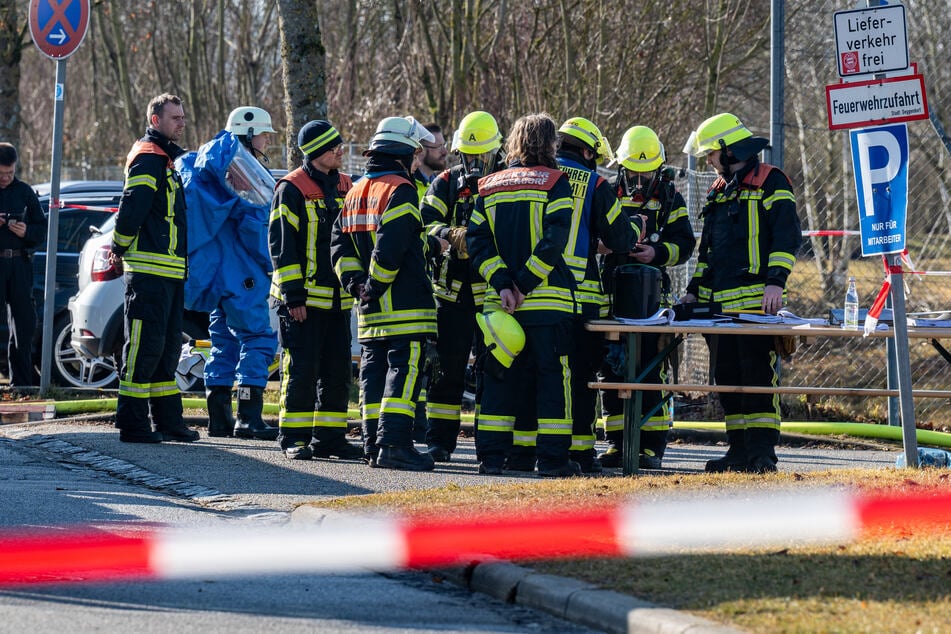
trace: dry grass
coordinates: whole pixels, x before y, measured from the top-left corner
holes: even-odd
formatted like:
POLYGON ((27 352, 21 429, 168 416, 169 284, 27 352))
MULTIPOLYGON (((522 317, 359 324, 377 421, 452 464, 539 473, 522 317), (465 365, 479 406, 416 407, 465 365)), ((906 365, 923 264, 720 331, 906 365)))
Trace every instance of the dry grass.
MULTIPOLYGON (((931 535, 917 535, 900 530, 851 544, 766 551, 738 551, 725 554, 691 554, 651 558, 570 560, 533 563, 536 570, 580 579, 754 632, 951 632, 951 520, 944 531, 931 535)), ((566 508, 603 507, 627 498, 658 499, 677 493, 723 495, 725 489, 742 492, 848 486, 864 491, 907 491, 929 487, 948 489, 951 477, 947 470, 898 471, 838 470, 803 474, 786 473, 754 478, 742 474, 641 476, 636 478, 586 479, 463 487, 452 485, 433 490, 400 492, 339 499, 316 505, 352 512, 393 512, 429 514, 460 519, 487 512, 527 512, 566 508)))

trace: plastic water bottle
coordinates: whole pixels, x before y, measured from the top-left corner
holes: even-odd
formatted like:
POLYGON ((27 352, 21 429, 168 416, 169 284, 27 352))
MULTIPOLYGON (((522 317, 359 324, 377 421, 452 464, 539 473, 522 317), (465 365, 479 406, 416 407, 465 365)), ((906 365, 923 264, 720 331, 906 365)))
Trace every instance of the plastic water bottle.
POLYGON ((845 298, 843 322, 842 326, 844 329, 859 330, 858 317, 858 312, 859 308, 858 297, 856 287, 856 281, 854 276, 849 277, 847 293, 845 298))

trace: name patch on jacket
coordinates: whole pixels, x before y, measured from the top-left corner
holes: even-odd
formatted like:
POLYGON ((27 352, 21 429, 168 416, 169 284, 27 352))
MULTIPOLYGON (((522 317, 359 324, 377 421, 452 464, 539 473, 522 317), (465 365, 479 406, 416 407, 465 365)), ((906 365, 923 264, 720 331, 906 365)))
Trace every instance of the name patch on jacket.
POLYGON ((515 167, 494 173, 479 180, 479 191, 483 196, 497 191, 515 191, 526 188, 547 191, 552 189, 559 178, 563 177, 563 172, 559 169, 539 166, 531 167, 515 167))

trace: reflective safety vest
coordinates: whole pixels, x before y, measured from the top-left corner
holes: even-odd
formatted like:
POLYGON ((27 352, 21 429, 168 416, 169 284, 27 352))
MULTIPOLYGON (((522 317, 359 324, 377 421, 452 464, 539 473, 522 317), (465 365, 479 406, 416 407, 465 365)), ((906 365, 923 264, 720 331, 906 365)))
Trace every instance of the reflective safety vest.
POLYGON ((436 315, 433 291, 426 264, 426 241, 418 206, 418 195, 412 182, 397 173, 363 178, 348 193, 334 231, 333 260, 338 277, 349 287, 350 283, 364 280, 372 295, 371 299, 357 303, 358 337, 361 341, 402 337, 428 337, 436 334, 436 315))

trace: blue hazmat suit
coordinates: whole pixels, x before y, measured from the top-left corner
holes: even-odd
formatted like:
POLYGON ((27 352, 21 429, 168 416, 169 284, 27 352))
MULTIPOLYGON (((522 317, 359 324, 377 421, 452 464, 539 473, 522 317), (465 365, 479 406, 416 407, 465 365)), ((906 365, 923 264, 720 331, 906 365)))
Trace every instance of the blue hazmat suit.
POLYGON ((252 155, 234 134, 223 130, 196 152, 189 152, 176 161, 183 182, 187 207, 188 275, 185 286, 185 308, 210 313, 211 354, 204 370, 205 386, 242 386, 265 387, 277 347, 277 336, 271 325, 268 302, 271 266, 267 238, 271 196, 275 183, 273 177, 252 155))

